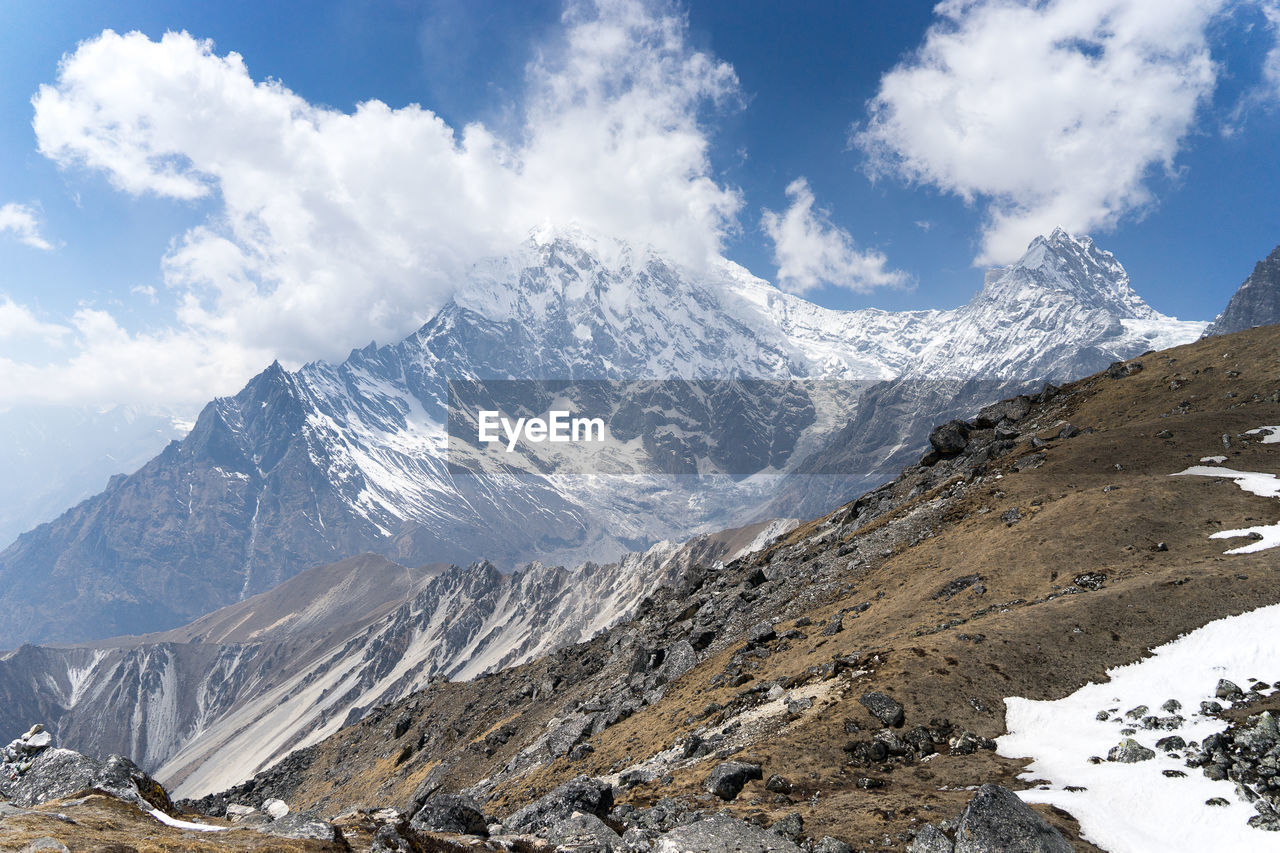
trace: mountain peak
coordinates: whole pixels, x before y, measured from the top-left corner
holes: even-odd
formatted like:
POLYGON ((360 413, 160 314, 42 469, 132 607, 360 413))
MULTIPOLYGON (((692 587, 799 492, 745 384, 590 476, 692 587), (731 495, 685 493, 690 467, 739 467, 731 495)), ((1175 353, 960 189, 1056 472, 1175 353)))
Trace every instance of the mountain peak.
POLYGON ((1148 306, 1131 287, 1127 273, 1111 252, 1098 248, 1090 237, 1073 235, 1058 226, 1047 236, 1036 236, 1018 262, 1002 269, 988 272, 983 296, 1001 301, 1072 301, 1087 309, 1100 309, 1112 314, 1118 319, 1157 319, 1161 316, 1148 306))
POLYGON ((1232 333, 1258 326, 1280 323, 1280 244, 1265 259, 1257 263, 1253 271, 1232 297, 1224 310, 1206 330, 1205 336, 1232 333))

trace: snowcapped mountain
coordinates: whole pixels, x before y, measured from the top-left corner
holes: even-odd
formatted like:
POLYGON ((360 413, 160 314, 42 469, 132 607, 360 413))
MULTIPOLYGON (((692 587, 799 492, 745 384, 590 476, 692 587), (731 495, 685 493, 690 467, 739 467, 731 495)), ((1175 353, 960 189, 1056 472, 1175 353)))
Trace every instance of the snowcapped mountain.
POLYGON ((610 559, 660 539, 679 540, 765 515, 796 515, 803 500, 840 500, 886 478, 917 448, 941 409, 986 401, 1008 383, 1053 379, 1096 370, 1110 360, 1198 336, 1204 325, 1163 318, 1140 301, 1113 256, 1060 231, 1032 243, 1024 259, 993 276, 970 304, 948 312, 830 311, 780 291, 726 260, 699 271, 677 267, 655 254, 568 230, 545 229, 511 254, 477 266, 457 297, 415 334, 393 345, 356 350, 341 364, 312 363, 293 373, 273 364, 235 396, 210 402, 188 436, 109 489, 23 536, 0 555, 0 648, 27 641, 74 640, 169 628, 274 586, 305 568, 367 551, 407 564, 488 560, 508 566, 535 558, 547 563, 610 559), (682 435, 678 426, 698 402, 668 393, 617 475, 538 465, 504 474, 457 472, 446 463, 447 380, 536 379, 750 379, 846 380, 809 386, 791 406, 742 406, 723 442, 786 451, 757 454, 732 475, 717 467, 706 441, 682 435), (796 473, 830 472, 832 459, 841 463, 819 490, 797 484, 796 473), (706 477, 666 477, 673 457, 706 477), (861 401, 866 387, 888 381, 869 410, 861 401))
POLYGON ((183 795, 200 795, 242 781, 294 749, 317 742, 374 706, 402 698, 437 678, 466 679, 539 657, 591 637, 633 614, 652 589, 678 581, 691 566, 729 558, 762 545, 765 537, 786 528, 758 526, 699 537, 679 546, 665 541, 611 564, 586 563, 570 570, 534 563, 506 575, 489 563, 410 569, 370 554, 305 571, 276 588, 214 612, 182 628, 143 637, 125 637, 78 647, 24 647, 0 658, 0 733, 25 729, 31 719, 44 720, 63 742, 95 754, 130 754, 183 795))

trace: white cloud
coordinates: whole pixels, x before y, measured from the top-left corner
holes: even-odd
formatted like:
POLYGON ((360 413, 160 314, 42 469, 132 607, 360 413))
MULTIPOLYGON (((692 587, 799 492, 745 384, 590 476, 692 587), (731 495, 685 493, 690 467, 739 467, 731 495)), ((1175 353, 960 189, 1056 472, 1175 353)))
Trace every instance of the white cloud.
POLYGON ((848 232, 832 224, 826 211, 814 209, 815 196, 804 177, 794 180, 785 190, 791 204, 782 215, 766 209, 762 217, 763 228, 774 245, 774 259, 778 267, 777 283, 780 288, 796 293, 803 293, 826 283, 858 292, 867 292, 877 287, 904 285, 908 279, 902 272, 886 269, 887 259, 882 253, 873 250, 859 251, 848 232))
POLYGON ((37 318, 31 310, 14 302, 9 296, 0 297, 0 341, 21 341, 36 340, 49 344, 57 344, 71 331, 66 326, 45 322, 37 318))
MULTIPOLYGON (((55 83, 41 87, 33 101, 38 148, 58 164, 100 172, 121 191, 212 204, 209 220, 180 236, 163 262, 164 277, 180 305, 171 330, 149 336, 126 335, 117 341, 121 360, 174 347, 204 379, 226 381, 229 372, 203 363, 228 357, 245 378, 267 351, 293 364, 318 357, 341 358, 352 345, 399 339, 441 307, 475 258, 508 248, 543 222, 576 223, 589 230, 648 242, 690 264, 716 256, 742 205, 738 192, 717 182, 708 163, 708 132, 698 117, 709 106, 735 103, 738 83, 731 67, 687 46, 687 20, 669 7, 633 0, 572 3, 564 15, 563 41, 546 46, 530 69, 522 125, 514 138, 503 138, 479 123, 455 130, 429 110, 413 104, 397 110, 372 100, 347 113, 311 104, 277 81, 255 81, 241 57, 183 33, 168 33, 157 43, 138 33, 103 32, 63 58, 55 83)), ((195 385, 173 371, 174 394, 195 385)), ((235 390, 223 383, 201 393, 235 390)))
POLYGON ((1206 45, 1205 29, 1230 0, 1046 0, 945 0, 934 9, 939 17, 915 54, 884 75, 865 124, 855 132, 854 142, 867 153, 870 172, 937 187, 984 206, 987 218, 978 264, 1007 263, 1021 254, 1030 239, 1059 225, 1077 233, 1112 227, 1124 215, 1142 211, 1154 201, 1148 183, 1154 169, 1174 172, 1176 155, 1201 106, 1214 88, 1217 70, 1206 45))
POLYGON ((0 207, 0 233, 10 232, 21 242, 30 247, 47 251, 53 249, 52 245, 41 236, 35 210, 28 206, 16 203, 8 203, 0 207))
MULTIPOLYGON (((73 315, 71 327, 49 327, 72 341, 73 355, 63 362, 41 365, 0 356, 0 398, 6 406, 25 404, 135 404, 166 408, 170 406, 189 407, 207 401, 209 395, 204 389, 225 387, 261 370, 272 359, 268 351, 253 349, 215 337, 175 331, 133 334, 123 329, 108 312, 83 306, 73 315), (184 376, 190 387, 184 389, 178 384, 184 376)), ((0 332, 3 328, 5 305, 0 304, 0 332)))
POLYGON ((1274 40, 1273 44, 1264 59, 1262 72, 1263 90, 1262 97, 1274 102, 1280 102, 1280 0, 1271 0, 1263 3, 1261 8, 1266 19, 1274 40))

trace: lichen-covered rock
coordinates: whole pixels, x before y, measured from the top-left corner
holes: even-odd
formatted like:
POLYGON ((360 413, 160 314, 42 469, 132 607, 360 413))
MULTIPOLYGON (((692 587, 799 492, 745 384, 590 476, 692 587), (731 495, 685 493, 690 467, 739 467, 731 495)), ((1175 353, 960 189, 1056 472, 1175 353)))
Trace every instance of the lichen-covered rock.
POLYGON ((954 853, 1072 853, 1073 848, 1062 836, 1010 790, 990 783, 982 786, 961 815, 954 846, 954 853))
POLYGON ((428 831, 461 833, 482 836, 488 836, 488 820, 475 802, 466 797, 454 794, 441 794, 429 798, 413 816, 410 825, 415 831, 428 831))
POLYGON ((606 817, 613 806, 614 799, 612 786, 602 780, 584 776, 580 776, 554 789, 506 818, 502 824, 509 833, 532 833, 547 829, 554 824, 570 816, 576 811, 594 815, 601 818, 606 817))
POLYGON ((16 805, 30 807, 91 788, 97 788, 144 809, 157 808, 171 813, 174 807, 163 787, 129 760, 119 755, 112 755, 103 763, 69 749, 49 748, 37 755, 29 768, 3 792, 16 805))
POLYGON ((902 705, 890 697, 880 692, 869 692, 860 697, 859 701, 873 715, 886 726, 899 727, 903 725, 904 719, 904 710, 902 705))
POLYGON ((723 814, 718 814, 709 818, 679 827, 661 836, 653 847, 654 853, 686 853, 693 850, 702 853, 801 853, 801 848, 790 840, 778 834, 723 814))

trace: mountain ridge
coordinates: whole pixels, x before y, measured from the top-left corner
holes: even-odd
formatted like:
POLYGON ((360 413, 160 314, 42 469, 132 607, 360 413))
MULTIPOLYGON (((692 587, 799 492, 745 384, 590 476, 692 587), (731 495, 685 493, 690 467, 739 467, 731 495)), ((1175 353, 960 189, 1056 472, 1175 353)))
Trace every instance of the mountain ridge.
MULTIPOLYGON (((188 436, 103 493, 19 538, 0 555, 0 603, 12 617, 0 632, 0 647, 30 640, 65 641, 168 628, 272 587, 303 568, 370 551, 402 563, 469 562, 481 555, 507 566, 531 557, 573 564, 766 517, 799 514, 776 500, 798 490, 775 482, 819 454, 854 416, 865 384, 877 381, 923 383, 885 407, 864 452, 848 456, 847 475, 824 484, 826 498, 847 498, 892 475, 918 446, 939 403, 961 409, 1016 382, 1040 381, 1090 369, 1145 350, 1162 337, 1194 338, 1202 326, 1138 313, 1122 267, 1108 254, 1060 232, 1031 246, 1037 270, 1062 255, 1051 275, 1010 266, 996 283, 1039 281, 1014 317, 982 290, 967 307, 950 312, 833 312, 783 293, 728 262, 700 274, 680 269, 653 254, 614 244, 593 253, 591 238, 551 231, 537 236, 512 256, 478 267, 461 296, 401 343, 355 350, 342 365, 313 362, 292 373, 275 363, 249 382, 239 394, 210 402, 188 436), (643 451, 632 458, 638 479, 602 481, 568 471, 500 479, 451 473, 444 458, 445 378, 621 378, 719 376, 728 364, 732 375, 846 380, 851 384, 838 398, 814 399, 816 418, 787 425, 798 447, 787 468, 764 477, 708 481, 711 486, 652 478, 658 461, 643 451), (1062 301, 1062 280, 1083 270, 1091 279, 1083 293, 1114 289, 1109 309, 1062 301), (937 373, 999 380, 980 387, 912 372, 915 361, 937 373)), ((743 422, 742 430, 773 431, 774 424, 743 422)))

